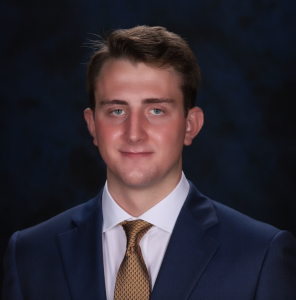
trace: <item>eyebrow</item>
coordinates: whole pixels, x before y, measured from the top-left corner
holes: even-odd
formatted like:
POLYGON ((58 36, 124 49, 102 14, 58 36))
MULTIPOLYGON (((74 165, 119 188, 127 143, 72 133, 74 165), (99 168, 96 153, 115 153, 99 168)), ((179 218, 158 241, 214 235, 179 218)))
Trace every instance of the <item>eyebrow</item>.
POLYGON ((152 98, 149 98, 142 101, 143 104, 152 104, 156 103, 154 104, 161 103, 166 103, 174 105, 176 104, 175 100, 173 99, 152 98))
MULTIPOLYGON (((170 104, 175 105, 176 103, 174 99, 170 99, 154 98, 150 98, 142 100, 142 104, 151 104, 166 103, 170 104)), ((115 99, 113 100, 103 100, 99 102, 100 106, 121 105, 128 105, 128 102, 124 100, 119 100, 115 99)))
POLYGON ((126 101, 122 100, 103 100, 99 102, 100 106, 104 106, 117 105, 115 104, 120 105, 128 105, 128 103, 126 101))

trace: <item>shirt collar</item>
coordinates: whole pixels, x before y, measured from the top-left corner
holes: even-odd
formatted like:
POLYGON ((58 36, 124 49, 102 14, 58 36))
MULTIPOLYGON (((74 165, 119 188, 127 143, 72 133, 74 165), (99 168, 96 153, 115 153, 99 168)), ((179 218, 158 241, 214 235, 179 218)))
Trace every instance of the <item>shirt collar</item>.
POLYGON ((150 209, 143 214, 137 218, 135 218, 130 215, 119 206, 112 197, 108 190, 107 180, 103 191, 102 200, 103 222, 103 233, 109 230, 123 221, 127 220, 131 220, 140 219, 148 222, 170 233, 172 233, 174 226, 180 211, 188 194, 189 190, 189 184, 183 172, 181 178, 178 184, 172 192, 166 197, 150 209))

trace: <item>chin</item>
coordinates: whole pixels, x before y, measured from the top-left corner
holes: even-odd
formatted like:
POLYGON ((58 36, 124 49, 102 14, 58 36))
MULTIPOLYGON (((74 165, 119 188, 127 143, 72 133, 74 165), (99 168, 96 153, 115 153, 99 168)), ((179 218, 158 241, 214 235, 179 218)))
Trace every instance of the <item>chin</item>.
POLYGON ((154 183, 157 179, 157 172, 154 172, 151 170, 144 172, 139 171, 141 170, 133 170, 133 171, 126 173, 128 172, 120 172, 119 177, 122 182, 126 185, 132 187, 143 187, 148 186, 154 183))

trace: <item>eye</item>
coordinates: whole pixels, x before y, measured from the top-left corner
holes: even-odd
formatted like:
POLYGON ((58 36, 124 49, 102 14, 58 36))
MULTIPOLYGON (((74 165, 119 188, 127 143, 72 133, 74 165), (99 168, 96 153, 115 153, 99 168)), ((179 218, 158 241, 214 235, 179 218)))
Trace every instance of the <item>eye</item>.
POLYGON ((149 111, 154 115, 160 115, 164 113, 162 110, 158 109, 153 109, 149 111))
POLYGON ((117 110, 114 110, 110 113, 117 116, 124 115, 125 114, 124 110, 120 109, 115 109, 117 110))

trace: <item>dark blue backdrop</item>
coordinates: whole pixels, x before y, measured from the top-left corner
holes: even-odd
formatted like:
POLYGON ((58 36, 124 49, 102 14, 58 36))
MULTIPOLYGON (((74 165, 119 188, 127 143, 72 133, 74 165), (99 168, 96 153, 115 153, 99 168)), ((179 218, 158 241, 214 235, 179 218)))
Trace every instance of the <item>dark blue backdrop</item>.
POLYGON ((105 182, 105 167, 88 133, 83 117, 83 111, 88 105, 85 83, 86 64, 91 51, 82 45, 94 37, 91 33, 102 35, 112 29, 132 27, 136 25, 161 25, 185 38, 193 50, 200 65, 203 79, 197 103, 205 112, 205 126, 193 144, 184 150, 184 170, 186 175, 203 193, 244 213, 283 229, 287 229, 296 234, 295 208, 296 176, 295 136, 296 30, 296 2, 292 0, 255 0, 159 1, 113 0, 105 1, 83 0, 2 0, 0 4, 0 27, 1 35, 0 64, 1 74, 0 87, 1 179, 0 230, 0 259, 2 259, 9 237, 14 231, 34 225, 68 208, 86 201, 95 195, 105 182))

